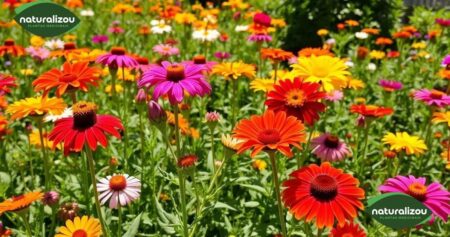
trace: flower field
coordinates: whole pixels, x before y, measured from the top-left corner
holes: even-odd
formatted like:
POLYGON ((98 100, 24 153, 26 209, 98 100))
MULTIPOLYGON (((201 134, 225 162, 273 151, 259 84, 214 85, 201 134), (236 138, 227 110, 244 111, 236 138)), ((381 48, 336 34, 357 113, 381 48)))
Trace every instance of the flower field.
POLYGON ((170 0, 124 1, 53 1, 74 13, 80 20, 79 26, 70 32, 54 37, 41 37, 28 32, 13 20, 16 8, 31 1, 4 0, 0 14, 0 237, 17 236, 95 237, 136 236, 319 236, 342 237, 389 236, 450 236, 450 195, 449 190, 450 148, 450 14, 442 10, 415 9, 392 29, 383 29, 375 22, 337 16, 340 22, 332 27, 315 29, 318 44, 291 52, 284 48, 290 26, 302 23, 286 21, 286 13, 293 11, 282 1, 253 1, 233 0, 208 2, 204 4, 170 0), (427 220, 411 227, 396 229, 383 225, 366 210, 371 206, 368 200, 387 193, 402 193, 426 207, 431 214, 427 220))

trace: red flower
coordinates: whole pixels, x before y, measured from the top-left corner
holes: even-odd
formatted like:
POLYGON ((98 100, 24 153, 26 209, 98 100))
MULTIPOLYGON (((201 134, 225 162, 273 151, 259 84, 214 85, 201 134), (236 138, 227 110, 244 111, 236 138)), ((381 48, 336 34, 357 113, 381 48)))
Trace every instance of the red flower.
POLYGON ((381 117, 389 115, 393 113, 393 109, 374 105, 369 105, 362 104, 358 105, 352 105, 350 109, 350 112, 355 113, 368 117, 381 117))
POLYGON ((356 237, 366 237, 366 233, 364 231, 358 224, 351 222, 348 223, 348 222, 341 226, 337 226, 332 229, 329 235, 329 237, 345 237, 349 236, 356 237))
POLYGON ((284 182, 282 186, 286 187, 282 194, 284 203, 289 209, 296 219, 305 219, 306 222, 310 222, 315 218, 315 223, 318 228, 329 227, 333 227, 336 218, 340 226, 344 224, 346 220, 350 220, 356 217, 358 209, 363 209, 363 205, 360 200, 365 198, 364 190, 358 187, 359 181, 350 174, 346 174, 340 169, 333 168, 328 162, 324 162, 320 167, 315 164, 310 165, 295 171, 290 174, 291 179, 284 182))
POLYGON ((197 156, 193 154, 189 154, 179 158, 177 163, 178 167, 183 168, 188 168, 192 166, 197 162, 198 158, 197 156))
POLYGON ((6 94, 6 93, 10 93, 11 89, 10 88, 12 87, 16 87, 17 85, 13 82, 17 79, 13 77, 8 75, 0 74, 0 96, 6 94))
POLYGON ((68 155, 70 151, 79 152, 82 150, 86 142, 90 149, 96 150, 98 142, 105 148, 107 145, 107 139, 105 133, 112 135, 120 139, 121 137, 119 131, 124 129, 120 119, 110 115, 96 115, 96 105, 93 103, 81 101, 73 105, 73 117, 59 119, 55 123, 55 127, 49 135, 49 140, 54 142, 52 146, 56 147, 60 143, 64 142, 64 154, 68 155))
POLYGON ((300 78, 296 78, 293 80, 283 80, 279 81, 279 85, 275 85, 273 90, 269 92, 265 103, 270 110, 279 111, 285 111, 288 116, 295 116, 300 120, 310 125, 314 124, 315 121, 319 119, 318 113, 325 111, 326 106, 318 101, 326 96, 326 92, 319 92, 320 84, 304 82, 300 78))
POLYGON ((5 54, 9 54, 16 57, 19 56, 21 56, 25 54, 25 51, 23 47, 15 44, 14 40, 10 39, 6 39, 8 40, 5 40, 4 45, 0 46, 0 56, 2 56, 5 54))

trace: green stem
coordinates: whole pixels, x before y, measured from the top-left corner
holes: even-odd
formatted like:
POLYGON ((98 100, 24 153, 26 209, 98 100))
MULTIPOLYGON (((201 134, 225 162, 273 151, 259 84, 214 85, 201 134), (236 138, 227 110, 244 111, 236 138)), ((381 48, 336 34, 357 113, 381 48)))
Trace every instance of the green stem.
POLYGON ((97 214, 101 224, 103 235, 106 237, 108 236, 105 225, 104 220, 102 216, 101 208, 99 200, 98 189, 97 191, 95 172, 95 168, 92 151, 91 151, 89 147, 86 146, 86 152, 89 168, 91 179, 92 184, 94 192, 94 196, 95 200, 97 214))
POLYGON ((270 159, 272 167, 272 171, 275 189, 276 194, 278 211, 278 215, 282 231, 283 237, 287 237, 287 232, 286 228, 285 219, 283 211, 283 208, 281 200, 280 187, 278 178, 278 174, 277 167, 275 159, 275 152, 271 151, 269 152, 268 152, 270 159))
POLYGON ((89 183, 88 179, 89 175, 89 171, 87 167, 87 157, 86 160, 81 159, 82 168, 85 172, 85 173, 80 175, 83 177, 81 177, 83 184, 84 199, 86 207, 87 213, 90 213, 90 199, 91 201, 89 194, 89 183))
MULTIPOLYGON (((145 136, 144 131, 143 114, 143 109, 141 105, 138 105, 139 124, 139 128, 141 148, 140 154, 141 162, 141 182, 145 182, 143 181, 146 180, 144 176, 145 163, 145 136)), ((142 197, 141 200, 143 200, 142 197)))
POLYGON ((211 149, 212 165, 212 171, 213 177, 216 171, 215 165, 214 150, 214 128, 211 127, 210 130, 210 135, 211 149))
POLYGON ((364 164, 366 156, 366 154, 368 143, 368 137, 369 133, 370 123, 366 121, 366 124, 364 134, 364 144, 363 148, 362 155, 361 157, 356 157, 359 159, 360 169, 360 173, 363 178, 364 176, 364 170, 365 164, 364 164))
POLYGON ((43 127, 42 118, 40 117, 38 118, 37 119, 38 127, 40 139, 40 143, 41 149, 43 156, 44 173, 45 179, 44 184, 45 182, 45 189, 48 190, 49 190, 50 186, 50 170, 49 163, 45 146, 44 140, 43 127))
MULTIPOLYGON (((182 169, 178 167, 178 173, 180 188, 180 192, 181 206, 182 212, 183 232, 183 236, 186 237, 188 236, 187 212, 186 203, 186 181, 184 173, 182 169)), ((176 146, 177 148, 177 155, 179 159, 179 157, 181 153, 180 142, 179 120, 179 110, 178 105, 177 103, 174 107, 175 127, 176 146)))
POLYGON ((28 237, 32 237, 31 227, 30 227, 28 215, 24 213, 22 213, 18 215, 22 218, 22 219, 24 223, 26 230, 27 235, 28 237))
POLYGON ((118 236, 122 236, 122 208, 119 202, 118 209, 118 226, 117 228, 118 236))
POLYGON ((297 160, 297 164, 298 168, 302 168, 301 167, 306 160, 309 148, 313 133, 314 133, 315 129, 315 124, 314 124, 311 129, 310 134, 309 132, 307 143, 306 143, 304 151, 303 151, 301 159, 300 160, 300 156, 296 156, 297 160))
POLYGON ((238 88, 237 79, 231 79, 232 81, 232 114, 232 118, 231 123, 232 121, 232 127, 233 127, 236 121, 236 116, 237 98, 237 90, 238 88))

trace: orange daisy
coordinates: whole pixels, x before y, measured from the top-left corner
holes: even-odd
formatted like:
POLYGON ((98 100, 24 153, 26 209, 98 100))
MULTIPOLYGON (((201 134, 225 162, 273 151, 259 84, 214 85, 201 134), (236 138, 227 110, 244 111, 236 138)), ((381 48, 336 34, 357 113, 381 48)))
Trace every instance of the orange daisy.
POLYGON ((15 196, 0 203, 0 215, 1 215, 6 212, 15 211, 19 211, 24 209, 28 207, 34 202, 41 199, 43 196, 42 192, 37 191, 36 192, 32 192, 23 194, 24 195, 15 196))
POLYGON ((281 111, 276 113, 272 110, 268 110, 262 115, 254 115, 249 119, 242 120, 238 123, 233 132, 233 137, 241 140, 238 146, 239 148, 237 152, 239 154, 247 150, 252 149, 251 156, 252 158, 262 151, 278 151, 287 156, 288 158, 293 156, 290 146, 294 146, 301 149, 300 143, 305 142, 305 128, 302 122, 293 116, 287 116, 285 112, 281 111))
POLYGON ((15 44, 14 40, 10 39, 6 39, 4 43, 4 45, 0 46, 0 56, 2 56, 5 54, 9 54, 13 56, 21 56, 25 54, 25 51, 23 47, 15 44))
POLYGON ((350 109, 350 112, 359 114, 366 117, 373 117, 373 118, 377 117, 381 117, 389 115, 393 113, 393 109, 391 108, 384 107, 373 105, 369 105, 361 104, 359 105, 352 105, 350 109))
POLYGON ((66 105, 62 99, 58 98, 34 97, 26 98, 15 102, 7 107, 6 113, 11 114, 11 119, 21 119, 28 116, 43 116, 49 113, 54 115, 58 115, 62 113, 66 107, 66 105))
POLYGON ((264 59, 269 59, 275 62, 285 61, 290 59, 290 58, 294 57, 294 54, 290 52, 281 49, 273 48, 265 48, 261 49, 261 57, 264 59))
POLYGON ((329 49, 321 48, 315 48, 307 47, 309 48, 304 48, 299 51, 298 54, 299 58, 300 56, 305 57, 311 57, 312 55, 317 56, 327 55, 329 56, 333 56, 335 55, 328 50, 329 49))
POLYGON ((51 88, 56 88, 56 96, 59 97, 67 91, 72 91, 78 89, 86 92, 88 89, 88 85, 92 85, 97 86, 98 77, 100 70, 94 67, 89 67, 88 62, 78 62, 73 64, 66 62, 63 66, 63 71, 55 68, 43 74, 35 80, 34 80, 32 84, 35 88, 33 89, 36 91, 44 91, 46 94, 51 88))

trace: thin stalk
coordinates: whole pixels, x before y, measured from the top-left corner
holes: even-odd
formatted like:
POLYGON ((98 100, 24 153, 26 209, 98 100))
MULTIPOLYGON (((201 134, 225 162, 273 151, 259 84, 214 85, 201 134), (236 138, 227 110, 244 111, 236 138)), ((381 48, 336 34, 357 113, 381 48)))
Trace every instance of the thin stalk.
POLYGON ((90 213, 90 204, 89 187, 89 183, 88 179, 89 175, 89 170, 88 170, 86 162, 87 162, 87 158, 86 160, 81 159, 82 169, 86 172, 80 176, 82 176, 81 178, 83 183, 83 187, 84 199, 86 207, 87 213, 90 213))
POLYGON ((118 236, 122 236, 122 208, 119 202, 118 209, 118 226, 117 228, 118 236))
POLYGON ((211 149, 212 165, 212 171, 213 177, 216 171, 215 165, 214 150, 214 129, 212 126, 210 129, 210 137, 211 149))
POLYGON ((307 143, 306 143, 304 151, 303 151, 301 159, 300 160, 300 156, 296 156, 297 160, 297 164, 298 168, 302 168, 301 167, 306 160, 306 156, 307 156, 310 144, 312 137, 313 132, 314 134, 315 128, 315 124, 314 124, 311 129, 310 134, 309 132, 307 143))
MULTIPOLYGON (((141 162, 141 180, 143 183, 145 179, 146 180, 144 176, 145 163, 145 136, 144 131, 143 114, 143 109, 141 105, 138 105, 139 124, 139 128, 141 148, 140 154, 141 162)), ((142 201, 142 198, 141 199, 142 201)))
POLYGON ((231 123, 232 121, 232 127, 233 127, 236 121, 236 116, 237 98, 237 90, 238 88, 237 79, 231 79, 232 81, 232 114, 232 118, 231 123))
POLYGON ((368 138, 370 126, 370 124, 371 123, 367 122, 366 123, 364 134, 364 144, 363 148, 362 155, 361 157, 356 157, 359 159, 360 169, 360 173, 364 178, 364 166, 365 168, 364 162, 366 157, 366 153, 368 144, 368 138))
MULTIPOLYGON (((186 237, 188 236, 187 212, 186 203, 186 183, 185 176, 183 170, 179 168, 178 170, 178 174, 180 187, 180 192, 181 204, 182 212, 183 232, 183 236, 186 237)), ((178 105, 177 103, 174 107, 175 127, 176 146, 177 150, 178 159, 181 153, 180 142, 179 120, 179 110, 178 105)))
POLYGON ((41 149, 43 156, 44 173, 45 181, 44 180, 46 190, 49 190, 50 186, 50 170, 49 163, 45 146, 44 139, 43 127, 42 118, 38 117, 40 118, 37 118, 38 127, 40 139, 41 149))
POLYGON ((19 215, 22 219, 24 223, 26 230, 27 235, 28 237, 32 237, 31 227, 30 226, 29 221, 28 214, 23 213, 19 214, 19 215))
POLYGON ((280 186, 278 178, 278 174, 277 167, 275 159, 275 152, 271 151, 269 152, 268 152, 270 159, 272 167, 272 172, 275 189, 276 194, 278 211, 278 215, 282 231, 282 233, 283 237, 287 237, 287 232, 286 228, 285 219, 283 211, 283 206, 282 206, 280 190, 280 186))

